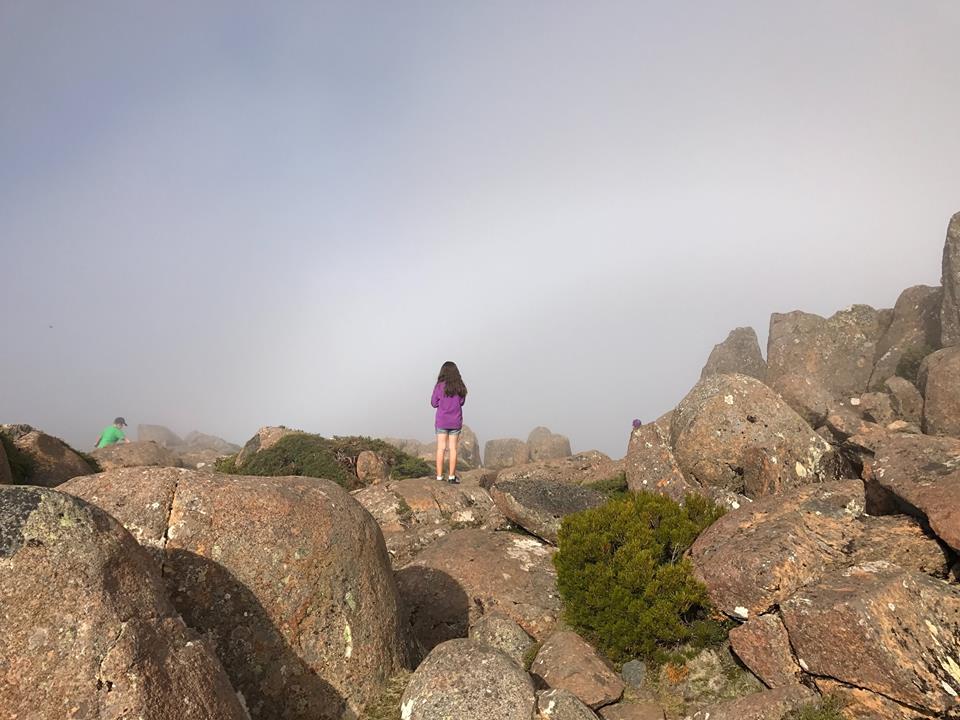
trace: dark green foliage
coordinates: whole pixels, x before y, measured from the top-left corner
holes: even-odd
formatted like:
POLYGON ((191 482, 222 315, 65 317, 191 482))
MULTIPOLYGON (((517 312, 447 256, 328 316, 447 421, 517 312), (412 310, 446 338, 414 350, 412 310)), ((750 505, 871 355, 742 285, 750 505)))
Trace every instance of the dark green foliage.
POLYGON ((724 513, 722 509, 700 496, 688 496, 683 506, 659 494, 637 493, 611 499, 603 506, 564 517, 559 536, 559 550, 554 559, 567 620, 617 663, 636 657, 662 663, 680 645, 703 647, 722 643, 728 630, 724 622, 713 618, 706 588, 693 577, 691 563, 684 555, 699 534, 724 513))
POLYGON ((902 355, 898 363, 896 370, 897 375, 908 380, 916 386, 918 383, 918 376, 921 363, 927 356, 935 351, 935 349, 926 344, 920 347, 915 347, 908 350, 902 355))
POLYGON ((216 463, 216 469, 222 473, 271 476, 297 475, 329 479, 348 489, 355 489, 362 486, 355 473, 357 457, 365 450, 376 452, 387 464, 394 478, 418 477, 430 474, 430 468, 426 463, 403 452, 379 439, 355 436, 336 436, 330 439, 317 435, 297 432, 285 436, 272 447, 258 452, 250 457, 241 468, 237 468, 235 455, 219 459, 216 463))
POLYGON ((29 479, 34 472, 35 466, 33 459, 28 455, 17 448, 12 439, 4 433, 0 431, 0 442, 2 442, 15 485, 16 484, 29 484, 29 479))
POLYGON ((625 471, 614 476, 588 485, 587 486, 609 497, 614 497, 627 492, 628 488, 625 471))
POLYGON ((522 662, 525 671, 529 672, 542 646, 542 642, 535 642, 527 648, 523 655, 522 662))
POLYGON ((818 701, 804 706, 796 710, 791 711, 785 716, 784 720, 845 720, 842 711, 844 704, 838 698, 831 696, 824 696, 818 701))

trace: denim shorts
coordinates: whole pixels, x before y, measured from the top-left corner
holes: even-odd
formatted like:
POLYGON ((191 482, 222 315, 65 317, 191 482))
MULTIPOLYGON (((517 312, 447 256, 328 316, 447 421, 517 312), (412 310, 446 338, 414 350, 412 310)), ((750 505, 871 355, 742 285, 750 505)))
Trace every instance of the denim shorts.
POLYGON ((449 429, 439 428, 435 428, 436 435, 459 435, 461 432, 461 428, 449 429))

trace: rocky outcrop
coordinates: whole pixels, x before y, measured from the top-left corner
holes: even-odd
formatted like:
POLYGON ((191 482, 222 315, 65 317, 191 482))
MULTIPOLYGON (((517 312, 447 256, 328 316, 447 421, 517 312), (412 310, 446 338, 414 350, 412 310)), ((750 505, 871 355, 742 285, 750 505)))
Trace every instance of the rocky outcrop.
POLYGON ((347 492, 332 482, 313 478, 226 476, 183 469, 121 469, 73 480, 62 488, 116 516, 159 558, 171 598, 189 626, 204 630, 254 719, 339 719, 347 712, 357 713, 380 689, 388 677, 408 664, 405 635, 400 623, 396 589, 381 534, 374 520, 347 492))
POLYGON ((497 470, 523 464, 529 462, 529 449, 526 443, 519 439, 495 439, 487 441, 483 455, 483 461, 484 467, 497 470))
POLYGON ((778 613, 756 616, 731 630, 729 636, 732 649, 748 668, 769 688, 787 687, 798 684, 801 678, 801 669, 793 654, 787 632, 778 613))
POLYGON ((137 427, 137 441, 144 443, 151 442, 166 448, 173 448, 179 446, 184 445, 185 441, 168 428, 162 425, 140 424, 137 427))
POLYGON ((564 689, 572 693, 585 704, 594 709, 616 702, 622 696, 625 686, 618 674, 603 660, 589 644, 573 631, 557 631, 545 640, 530 669, 531 674, 548 687, 564 689))
POLYGON ((700 491, 699 485, 689 483, 677 463, 670 441, 670 426, 671 414, 665 422, 659 421, 634 428, 631 434, 624 463, 627 485, 632 492, 648 491, 664 495, 678 502, 682 502, 688 494, 700 491))
POLYGON ((203 433, 196 431, 192 431, 183 437, 183 442, 187 449, 193 451, 211 451, 219 454, 223 456, 238 453, 242 448, 219 437, 203 433))
POLYGON ((687 720, 784 720, 791 711, 798 710, 806 705, 813 704, 817 699, 817 694, 807 687, 798 684, 760 692, 715 704, 693 714, 687 720))
POLYGON ((171 450, 152 441, 144 442, 139 441, 131 443, 121 443, 97 449, 91 452, 91 456, 96 460, 102 470, 111 470, 119 468, 136 467, 181 467, 181 462, 178 456, 171 450))
POLYGON ((881 695, 912 708, 920 708, 932 716, 945 717, 959 709, 957 697, 960 692, 960 668, 956 661, 960 648, 960 590, 920 573, 908 571, 884 561, 876 561, 833 572, 801 590, 781 605, 783 619, 800 664, 807 672, 881 695))
POLYGON ((236 467, 240 468, 254 455, 262 450, 266 450, 276 445, 283 437, 300 432, 300 431, 290 429, 283 426, 266 426, 259 429, 257 433, 249 440, 245 444, 238 454, 236 460, 236 467))
POLYGON ((701 373, 701 380, 713 375, 728 374, 740 374, 756 378, 762 382, 766 382, 767 364, 762 355, 755 330, 751 327, 740 327, 731 331, 726 340, 714 347, 701 373))
POLYGON ((600 493, 587 487, 543 480, 530 479, 502 480, 498 479, 490 490, 490 495, 499 509, 507 519, 550 544, 557 545, 560 526, 563 518, 567 515, 598 506, 605 502, 606 497, 600 493))
POLYGON ((505 532, 466 529, 455 531, 440 539, 418 555, 415 560, 397 573, 398 588, 409 612, 414 635, 427 650, 446 640, 467 636, 468 628, 489 612, 499 612, 516 621, 529 635, 541 640, 554 628, 560 611, 560 602, 556 584, 556 572, 552 564, 553 548, 532 537, 505 532))
POLYGON ((508 656, 519 666, 523 667, 526 654, 535 644, 532 638, 512 619, 501 613, 494 612, 483 616, 469 629, 469 637, 474 641, 491 646, 503 652, 508 656))
POLYGON ((368 450, 364 450, 358 455, 355 467, 355 471, 358 479, 365 485, 369 485, 381 483, 385 481, 389 478, 389 469, 385 461, 375 452, 368 450))
POLYGON ((928 434, 960 437, 960 347, 949 347, 934 353, 925 358, 920 368, 918 382, 924 397, 924 405, 922 423, 923 431, 928 434))
POLYGON ((456 485, 430 478, 407 479, 370 486, 354 492, 354 496, 373 516, 382 530, 391 560, 395 567, 403 567, 425 548, 456 529, 475 528, 494 530, 508 527, 507 521, 494 504, 488 492, 478 485, 469 483, 466 476, 463 483, 456 485))
POLYGON ((940 323, 940 310, 942 302, 942 289, 920 285, 909 288, 902 293, 896 303, 892 322, 877 344, 875 362, 868 389, 876 391, 883 390, 886 380, 896 375, 901 361, 905 356, 914 357, 921 356, 939 347, 941 330, 940 323))
POLYGON ((529 676, 503 653, 489 646, 466 639, 454 639, 441 644, 434 648, 412 676, 401 700, 400 715, 403 720, 525 720, 532 719, 536 704, 534 688, 529 676))
POLYGON ((569 439, 565 436, 554 433, 547 428, 541 426, 532 430, 527 439, 527 446, 529 450, 529 460, 534 462, 538 461, 557 460, 570 456, 572 453, 569 439))
MULTIPOLYGON (((479 468, 482 466, 480 445, 478 437, 472 429, 465 424, 462 428, 457 448, 458 452, 457 469, 469 470, 479 468)), ((435 444, 431 446, 435 454, 435 444)))
POLYGON ((767 354, 769 385, 811 425, 819 426, 827 416, 830 407, 842 398, 858 397, 868 389, 873 370, 877 347, 892 317, 865 305, 855 305, 826 319, 817 315, 797 311, 785 314, 774 313, 771 318, 767 354))
POLYGON ((590 485, 613 478, 625 470, 623 461, 615 461, 603 453, 595 450, 590 450, 559 460, 531 463, 503 469, 497 475, 497 481, 538 480, 580 485, 590 485))
POLYGON ((885 390, 889 394, 892 409, 897 416, 907 422, 918 425, 922 422, 923 398, 919 391, 910 381, 898 376, 894 376, 885 380, 885 390))
POLYGON ((188 629, 168 601, 157 569, 131 536, 109 515, 68 495, 45 489, 22 487, 0 488, 0 661, 0 705, 6 718, 74 718, 78 720, 124 720, 139 717, 161 720, 245 720, 247 716, 221 666, 204 639, 188 629))
POLYGON ((716 375, 700 381, 680 403, 672 417, 671 436, 674 455, 678 466, 687 478, 704 487, 717 488, 755 498, 811 483, 836 477, 840 470, 840 460, 829 444, 816 434, 808 424, 768 387, 756 379, 741 375, 716 375))
POLYGON ((25 484, 46 487, 55 487, 73 477, 89 474, 93 469, 87 461, 60 439, 49 435, 28 425, 0 425, 0 432, 4 433, 18 450, 30 459, 30 472, 25 484))
POLYGON ((940 317, 942 326, 941 343, 942 347, 951 347, 960 344, 960 212, 952 217, 948 227, 943 254, 941 283, 943 290, 943 294, 940 317))

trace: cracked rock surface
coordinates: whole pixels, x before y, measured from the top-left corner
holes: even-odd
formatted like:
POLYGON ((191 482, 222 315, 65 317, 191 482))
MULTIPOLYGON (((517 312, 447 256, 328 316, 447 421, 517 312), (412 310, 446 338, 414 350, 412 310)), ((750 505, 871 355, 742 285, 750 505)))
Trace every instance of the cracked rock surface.
POLYGON ((155 565, 118 522, 99 509, 66 494, 46 489, 17 486, 0 489, 0 707, 5 718, 108 720, 139 718, 146 720, 244 720, 247 716, 221 665, 207 643, 187 628, 168 600, 155 565))

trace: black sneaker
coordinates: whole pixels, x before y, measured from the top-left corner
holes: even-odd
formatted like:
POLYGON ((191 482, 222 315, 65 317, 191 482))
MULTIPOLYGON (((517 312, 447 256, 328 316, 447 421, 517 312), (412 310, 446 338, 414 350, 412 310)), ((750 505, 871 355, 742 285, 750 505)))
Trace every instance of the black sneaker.
POLYGON ((452 484, 460 484, 460 480, 458 476, 454 475, 448 478, 448 482, 452 484))

